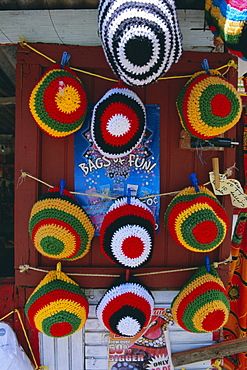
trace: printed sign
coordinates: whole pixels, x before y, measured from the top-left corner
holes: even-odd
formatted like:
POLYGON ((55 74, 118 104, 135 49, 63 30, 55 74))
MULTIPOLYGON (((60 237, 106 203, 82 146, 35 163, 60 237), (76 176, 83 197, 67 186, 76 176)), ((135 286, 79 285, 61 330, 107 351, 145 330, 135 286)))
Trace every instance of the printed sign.
POLYGON ((170 310, 162 308, 155 308, 153 314, 151 321, 148 327, 143 329, 141 333, 134 337, 119 337, 111 333, 110 336, 108 348, 108 370, 140 370, 144 369, 149 370, 174 370, 172 363, 169 337, 168 324, 174 322, 170 310))
POLYGON ((124 157, 113 159, 102 156, 94 145, 91 135, 90 127, 92 112, 92 107, 81 129, 74 134, 74 172, 75 192, 81 194, 75 195, 78 201, 90 217, 96 229, 96 235, 99 234, 100 229, 104 216, 115 199, 121 196, 131 195, 139 198, 149 206, 155 217, 158 226, 160 203, 160 164, 159 154, 160 152, 159 137, 160 113, 159 105, 146 105, 147 124, 147 128, 141 143, 128 155, 124 157))

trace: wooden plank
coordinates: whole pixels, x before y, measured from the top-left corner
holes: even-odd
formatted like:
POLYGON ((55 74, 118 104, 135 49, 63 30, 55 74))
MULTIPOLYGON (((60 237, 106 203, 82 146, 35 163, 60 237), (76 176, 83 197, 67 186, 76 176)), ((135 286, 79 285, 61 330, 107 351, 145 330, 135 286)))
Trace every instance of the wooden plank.
POLYGON ((177 366, 184 365, 204 360, 214 359, 245 352, 247 351, 247 338, 243 338, 234 340, 227 341, 196 349, 188 350, 172 354, 172 360, 175 367, 177 366))
MULTIPOLYGON (((97 9, 58 9, 46 10, 27 10, 11 11, 6 10, 0 13, 1 21, 0 44, 19 43, 22 37, 28 42, 33 42, 77 45, 92 46, 98 46, 102 44, 98 32, 98 13, 97 9)), ((183 50, 210 51, 214 50, 213 35, 210 30, 204 30, 204 10, 188 10, 178 9, 177 11, 181 32, 183 35, 183 50)))

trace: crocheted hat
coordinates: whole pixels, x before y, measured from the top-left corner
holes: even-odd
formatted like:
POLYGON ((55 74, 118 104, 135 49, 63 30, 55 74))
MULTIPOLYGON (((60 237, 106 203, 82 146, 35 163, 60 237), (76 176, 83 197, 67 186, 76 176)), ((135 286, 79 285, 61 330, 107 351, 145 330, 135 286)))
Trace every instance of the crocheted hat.
POLYGON ((129 85, 144 86, 154 82, 170 68, 172 64, 178 61, 182 53, 182 38, 178 22, 174 0, 163 0, 137 1, 131 2, 127 0, 99 0, 98 27, 103 49, 107 60, 115 74, 123 81, 129 85))
POLYGON ((125 268, 130 269, 139 267, 149 262, 151 258, 153 249, 155 234, 155 220, 153 214, 147 205, 134 197, 123 197, 116 200, 109 209, 103 220, 100 231, 100 248, 104 255, 111 261, 125 268))
POLYGON ((35 121, 41 129, 49 135, 55 138, 59 138, 67 136, 80 129, 84 121, 87 110, 87 99, 85 91, 81 81, 71 69, 66 66, 62 69, 60 67, 58 63, 49 68, 33 89, 29 101, 29 107, 32 115, 35 121))
POLYGON ((222 282, 218 274, 213 266, 210 267, 210 272, 208 272, 205 266, 201 266, 188 282, 184 286, 179 293, 174 299, 171 305, 171 309, 173 317, 177 324, 185 330, 196 333, 212 332, 221 329, 227 321, 230 309, 230 305, 226 295, 226 291, 222 282))
POLYGON ((29 320, 31 326, 35 328, 39 331, 51 337, 62 337, 70 335, 82 328, 88 316, 89 306, 88 302, 79 285, 72 280, 64 273, 60 271, 61 267, 59 262, 57 271, 50 271, 35 289, 29 298, 25 306, 25 313, 29 320))
POLYGON ((60 195, 60 187, 54 187, 40 197, 33 207, 31 211, 29 222, 29 232, 32 240, 37 250, 43 255, 52 259, 69 260, 75 260, 84 256, 89 250, 91 245, 91 241, 94 235, 94 227, 86 213, 69 191, 63 189, 63 195, 60 195))
POLYGON ((218 72, 214 70, 210 70, 210 74, 206 74, 206 71, 202 71, 195 73, 182 89, 179 94, 176 104, 181 123, 183 127, 190 135, 204 139, 212 138, 222 134, 234 126, 239 121, 242 110, 242 104, 241 99, 234 86, 230 83, 218 72))
POLYGON ((246 41, 247 37, 247 0, 206 0, 205 5, 205 18, 210 28, 216 39, 225 44, 229 52, 236 55, 244 60, 247 60, 247 45, 246 41))
POLYGON ((154 306, 154 298, 147 288, 142 285, 135 279, 131 276, 128 282, 124 281, 124 277, 122 275, 104 295, 101 299, 96 308, 96 313, 99 320, 110 332, 122 336, 134 336, 140 332, 143 328, 147 326, 151 318, 154 306))
POLYGON ((203 186, 199 186, 200 192, 196 193, 194 187, 187 187, 176 195, 170 203, 166 211, 164 218, 164 224, 169 231, 175 242, 189 250, 196 252, 208 252, 214 250, 221 244, 224 239, 228 229, 228 218, 226 212, 213 193, 203 186))
POLYGON ((91 124, 91 133, 94 144, 102 155, 109 158, 119 158, 127 155, 133 151, 141 141, 146 129, 146 113, 144 105, 137 95, 132 91, 120 85, 118 85, 107 92, 94 107, 91 124))

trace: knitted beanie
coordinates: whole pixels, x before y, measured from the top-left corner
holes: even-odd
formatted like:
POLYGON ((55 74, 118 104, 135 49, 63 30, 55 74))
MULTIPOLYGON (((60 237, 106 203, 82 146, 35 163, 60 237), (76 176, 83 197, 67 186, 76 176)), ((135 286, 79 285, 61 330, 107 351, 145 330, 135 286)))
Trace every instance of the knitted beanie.
POLYGON ((100 248, 104 255, 111 261, 125 268, 130 269, 140 267, 150 261, 153 249, 155 234, 155 220, 152 212, 146 204, 142 202, 137 198, 133 197, 123 197, 116 200, 109 209, 103 220, 100 231, 100 248))
POLYGON ((179 94, 176 104, 181 123, 184 129, 192 136, 203 139, 213 138, 222 134, 234 126, 239 121, 242 110, 242 103, 239 95, 234 86, 223 77, 220 73, 215 70, 210 70, 210 74, 207 74, 206 71, 202 71, 195 73, 182 89, 179 94))
POLYGON ((43 255, 52 259, 69 260, 75 260, 84 256, 89 250, 91 245, 91 241, 94 235, 94 227, 86 213, 69 191, 63 189, 63 195, 60 195, 60 187, 54 187, 40 197, 33 207, 31 211, 29 222, 29 232, 32 240, 37 250, 43 255))
POLYGON ((144 105, 137 95, 132 91, 119 84, 107 92, 94 107, 91 124, 91 133, 94 144, 102 155, 109 158, 117 158, 126 156, 136 148, 142 139, 146 129, 146 113, 144 105))
POLYGON ((203 186, 199 186, 200 192, 196 192, 194 187, 188 187, 178 193, 169 204, 164 217, 164 224, 169 231, 175 242, 189 250, 196 252, 208 252, 214 250, 221 244, 224 239, 228 229, 228 217, 225 210, 213 193, 203 186))
POLYGON ((171 304, 171 309, 173 317, 176 323, 185 330, 196 333, 212 332, 221 329, 227 321, 230 309, 230 305, 226 295, 226 291, 222 282, 217 272, 213 266, 210 267, 210 272, 208 272, 205 266, 201 266, 188 282, 183 287, 171 304))
POLYGON ((87 110, 87 99, 85 91, 81 81, 71 69, 65 66, 62 70, 58 64, 56 64, 49 68, 34 88, 31 93, 29 101, 29 107, 32 115, 35 121, 41 129, 49 135, 55 138, 59 138, 67 136, 80 129, 84 121, 87 110))
POLYGON ((224 43, 229 52, 243 59, 243 60, 247 60, 247 45, 246 41, 247 37, 247 0, 206 0, 205 5, 205 18, 207 22, 210 29, 214 35, 220 42, 224 43))
POLYGON ((154 82, 170 68, 172 64, 178 61, 182 53, 182 38, 178 22, 174 0, 151 0, 139 1, 117 0, 99 0, 98 27, 103 49, 107 60, 115 74, 123 81, 129 85, 144 86, 154 82))
POLYGON ((99 320, 110 332, 122 336, 134 336, 140 332, 143 328, 147 326, 151 318, 154 306, 154 298, 147 288, 142 285, 135 279, 131 276, 128 282, 124 281, 124 277, 122 275, 104 295, 101 299, 96 308, 96 313, 99 320))
POLYGON ((88 302, 79 285, 72 280, 64 273, 59 270, 60 266, 57 271, 50 271, 35 289, 29 298, 25 306, 25 313, 32 327, 45 334, 52 337, 62 337, 70 335, 74 333, 83 327, 88 316, 89 306, 88 302))

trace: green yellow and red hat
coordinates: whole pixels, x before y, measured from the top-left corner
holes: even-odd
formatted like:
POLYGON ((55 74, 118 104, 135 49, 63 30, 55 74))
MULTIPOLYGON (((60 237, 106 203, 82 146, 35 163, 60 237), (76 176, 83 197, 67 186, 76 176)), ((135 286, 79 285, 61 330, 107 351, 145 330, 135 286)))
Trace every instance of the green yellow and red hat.
POLYGON ((226 324, 229 314, 230 306, 224 285, 214 267, 210 265, 210 271, 207 270, 206 266, 201 266, 185 285, 174 299, 171 305, 171 309, 173 317, 176 323, 185 330, 196 333, 212 332, 218 330, 226 324))
POLYGON ((68 66, 61 68, 59 64, 55 64, 48 69, 33 89, 30 96, 29 103, 30 111, 35 121, 40 128, 49 135, 55 138, 61 138, 67 136, 80 129, 85 119, 87 111, 87 97, 82 82, 68 66))
POLYGON ((45 334, 52 337, 64 337, 74 333, 83 327, 88 316, 89 305, 87 300, 79 285, 61 271, 61 265, 59 261, 56 271, 50 271, 34 290, 25 305, 25 313, 32 327, 45 334))

